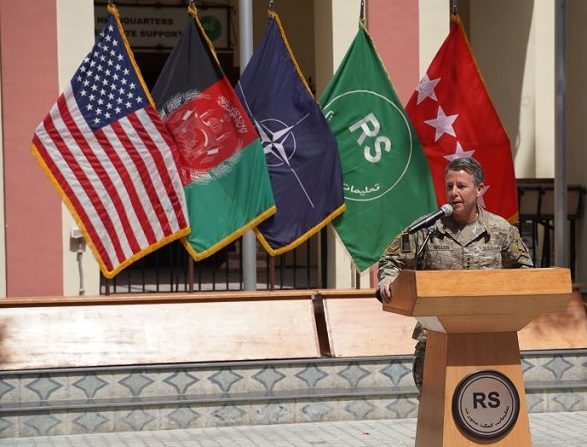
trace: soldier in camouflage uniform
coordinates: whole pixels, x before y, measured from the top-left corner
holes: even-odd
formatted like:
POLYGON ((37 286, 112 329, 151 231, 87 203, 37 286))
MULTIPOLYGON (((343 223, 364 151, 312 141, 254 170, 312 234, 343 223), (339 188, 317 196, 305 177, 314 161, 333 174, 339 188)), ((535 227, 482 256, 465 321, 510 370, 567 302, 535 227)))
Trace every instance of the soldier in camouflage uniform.
MULTIPOLYGON (((391 284, 403 269, 452 270, 473 269, 532 268, 533 264, 527 248, 521 238, 518 230, 504 219, 483 209, 477 205, 477 200, 483 188, 484 173, 478 162, 472 158, 460 158, 449 162, 445 172, 447 201, 453 208, 453 214, 440 219, 429 229, 423 229, 411 235, 404 234, 397 237, 389 244, 379 261, 378 280, 379 278, 378 297, 388 303, 391 299, 391 284), (423 244, 430 230, 430 237, 420 255, 419 264, 417 267, 415 255, 423 244)), ((412 336, 417 342, 413 367, 414 380, 419 390, 421 390, 426 339, 426 331, 419 322, 415 328, 412 336)))

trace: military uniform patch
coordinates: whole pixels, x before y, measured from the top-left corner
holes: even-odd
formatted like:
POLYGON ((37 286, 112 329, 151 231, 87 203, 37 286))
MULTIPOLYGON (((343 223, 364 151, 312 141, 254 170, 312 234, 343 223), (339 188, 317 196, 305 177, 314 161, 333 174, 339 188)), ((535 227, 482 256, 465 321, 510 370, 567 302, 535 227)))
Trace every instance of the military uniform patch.
POLYGON ((401 238, 401 249, 402 253, 410 253, 411 251, 411 245, 410 238, 408 233, 402 233, 401 238))

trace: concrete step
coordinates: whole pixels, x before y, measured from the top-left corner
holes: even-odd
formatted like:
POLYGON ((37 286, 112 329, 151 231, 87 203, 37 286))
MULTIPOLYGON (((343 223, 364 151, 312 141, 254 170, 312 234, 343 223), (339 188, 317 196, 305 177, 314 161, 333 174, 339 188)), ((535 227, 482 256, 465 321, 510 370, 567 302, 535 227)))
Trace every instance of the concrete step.
MULTIPOLYGON (((0 437, 43 436, 49 434, 64 434, 242 425, 288 423, 318 421, 409 418, 417 416, 418 403, 411 375, 411 356, 333 358, 188 364, 129 366, 0 372, 0 437)), ((587 350, 523 352, 522 359, 529 412, 587 411, 587 350)))

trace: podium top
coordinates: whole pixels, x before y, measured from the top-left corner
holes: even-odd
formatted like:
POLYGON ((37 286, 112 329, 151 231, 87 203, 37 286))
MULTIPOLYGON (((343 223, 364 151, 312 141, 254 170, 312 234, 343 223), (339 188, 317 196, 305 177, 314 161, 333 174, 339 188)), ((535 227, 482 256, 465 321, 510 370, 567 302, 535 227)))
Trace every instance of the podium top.
POLYGON ((449 326, 459 332, 470 331, 480 325, 487 329, 483 321, 489 319, 493 330, 519 330, 539 314, 553 312, 562 312, 566 309, 572 293, 570 270, 565 268, 543 268, 537 269, 449 270, 402 271, 392 286, 392 301, 383 305, 383 310, 418 318, 427 327, 434 329, 425 321, 431 317, 445 320, 441 327, 447 331, 449 326), (458 324, 449 323, 458 320, 458 324))

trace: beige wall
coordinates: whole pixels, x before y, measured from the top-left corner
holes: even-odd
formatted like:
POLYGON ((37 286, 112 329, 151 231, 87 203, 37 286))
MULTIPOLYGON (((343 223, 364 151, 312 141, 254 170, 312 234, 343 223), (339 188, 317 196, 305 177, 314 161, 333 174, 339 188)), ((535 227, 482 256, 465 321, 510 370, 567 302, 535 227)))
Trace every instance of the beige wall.
POLYGON ((420 79, 423 77, 433 59, 449 32, 449 10, 450 0, 419 0, 419 39, 420 43, 419 47, 420 61, 420 79))
POLYGON ((511 141, 517 178, 553 177, 554 173, 554 15, 553 3, 549 1, 520 0, 513 2, 506 0, 487 2, 480 0, 470 0, 468 4, 468 27, 472 48, 492 99, 511 141))
MULTIPOLYGON (((59 90, 63 91, 84 58, 91 49, 94 43, 94 4, 92 0, 57 0, 58 51, 59 81, 59 90)), ((74 296, 79 294, 80 286, 80 279, 76 252, 77 242, 72 247, 70 237, 71 231, 76 225, 68 210, 62 205, 63 273, 63 290, 64 296, 74 296)), ((83 281, 86 295, 99 295, 99 272, 98 265, 89 249, 82 254, 83 281)))
MULTIPOLYGON (((555 2, 551 0, 494 0, 490 2, 482 0, 468 0, 467 7, 471 44, 491 96, 511 140, 514 155, 517 178, 554 178, 555 141, 555 2)), ((587 2, 567 1, 568 8, 567 25, 567 130, 567 180, 569 184, 587 185, 587 152, 584 145, 587 140, 587 127, 584 120, 587 115, 587 95, 583 86, 587 75, 587 33, 584 25, 587 18, 587 2)), ((587 219, 583 218, 578 224, 577 241, 576 245, 578 260, 576 281, 587 284, 587 219)))

